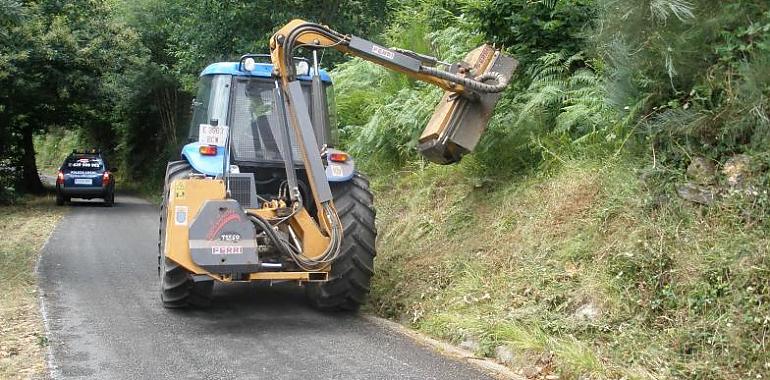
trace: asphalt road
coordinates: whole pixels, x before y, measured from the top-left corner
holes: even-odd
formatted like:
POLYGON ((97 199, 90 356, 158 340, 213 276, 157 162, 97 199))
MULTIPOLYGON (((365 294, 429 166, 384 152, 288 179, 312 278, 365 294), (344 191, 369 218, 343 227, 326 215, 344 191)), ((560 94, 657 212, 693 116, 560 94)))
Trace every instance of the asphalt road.
POLYGON ((44 249, 39 268, 40 283, 47 327, 49 331, 51 378, 145 379, 450 379, 478 379, 487 377, 466 364, 442 356, 402 335, 374 324, 360 317, 320 313, 307 306, 302 290, 292 287, 268 287, 251 284, 214 287, 215 300, 209 310, 170 311, 162 308, 159 299, 156 261, 157 207, 135 198, 120 195, 114 208, 103 207, 100 200, 78 202, 70 206, 71 210, 57 227, 44 249))

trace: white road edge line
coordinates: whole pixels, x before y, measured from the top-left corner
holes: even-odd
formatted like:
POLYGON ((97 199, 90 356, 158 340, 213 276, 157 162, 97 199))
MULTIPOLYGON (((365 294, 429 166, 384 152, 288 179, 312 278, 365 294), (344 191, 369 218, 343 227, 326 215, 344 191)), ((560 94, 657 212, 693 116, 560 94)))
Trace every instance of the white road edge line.
POLYGON ((472 365, 481 371, 497 379, 504 380, 526 380, 526 378, 516 373, 511 369, 488 358, 480 358, 476 356, 471 352, 460 348, 449 343, 438 340, 406 327, 398 323, 370 314, 362 314, 360 316, 370 322, 381 327, 395 332, 405 336, 423 346, 425 346, 442 355, 458 361, 472 365))
POLYGON ((44 300, 44 293, 40 285, 41 276, 39 270, 41 261, 44 253, 52 237, 57 229, 59 228, 61 221, 66 215, 66 212, 51 231, 43 245, 40 249, 34 269, 36 280, 39 308, 43 322, 46 341, 46 369, 47 373, 45 378, 56 379, 61 378, 61 375, 55 362, 51 342, 51 335, 48 315, 46 306, 44 300))

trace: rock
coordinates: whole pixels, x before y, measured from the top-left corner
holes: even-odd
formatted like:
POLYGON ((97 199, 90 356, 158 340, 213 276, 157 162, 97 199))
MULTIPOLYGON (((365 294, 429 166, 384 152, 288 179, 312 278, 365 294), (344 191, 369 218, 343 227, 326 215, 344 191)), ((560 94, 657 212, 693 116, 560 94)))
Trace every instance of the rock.
POLYGON ((498 346, 495 350, 495 356, 497 360, 505 364, 512 364, 514 361, 514 355, 512 351, 508 347, 504 346, 498 346))
POLYGON ((460 343, 459 347, 466 350, 473 352, 478 352, 480 348, 480 345, 478 341, 474 339, 470 338, 469 338, 460 343))
POLYGON ((649 207, 652 209, 659 209, 665 206, 669 203, 670 203, 670 196, 667 194, 659 194, 654 197, 648 200, 647 205, 649 207))
POLYGON ((702 185, 710 185, 716 183, 716 166, 713 161, 702 157, 694 157, 687 169, 687 175, 694 183, 702 185))
POLYGON ((558 375, 553 374, 545 376, 545 380, 559 380, 560 377, 558 375))
POLYGON ((546 366, 550 366, 553 362, 554 356, 555 356, 554 352, 546 352, 542 353, 538 359, 538 363, 543 365, 546 366))
POLYGON ((717 192, 713 189, 705 186, 698 185, 691 182, 677 188, 678 195, 683 199, 692 202, 707 205, 713 203, 717 196, 717 192))
POLYGON ((743 154, 739 154, 731 157, 725 162, 722 169, 722 173, 725 177, 728 185, 732 188, 741 188, 745 186, 747 180, 751 175, 751 158, 747 155, 743 154))
POLYGON ((594 304, 589 302, 580 306, 573 315, 578 319, 591 322, 595 322, 600 316, 600 311, 598 307, 594 304))
POLYGON ((539 368, 534 366, 528 366, 524 368, 523 368, 521 372, 522 375, 528 379, 531 379, 536 377, 540 375, 543 368, 539 368))

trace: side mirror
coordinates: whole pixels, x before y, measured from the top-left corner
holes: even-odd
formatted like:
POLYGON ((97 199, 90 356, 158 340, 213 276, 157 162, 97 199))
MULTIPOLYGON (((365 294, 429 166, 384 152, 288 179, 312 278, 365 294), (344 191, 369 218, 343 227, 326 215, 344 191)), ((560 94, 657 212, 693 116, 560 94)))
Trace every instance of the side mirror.
POLYGON ((116 167, 112 168, 111 167, 109 171, 113 173, 117 172, 118 170, 118 168, 116 167))

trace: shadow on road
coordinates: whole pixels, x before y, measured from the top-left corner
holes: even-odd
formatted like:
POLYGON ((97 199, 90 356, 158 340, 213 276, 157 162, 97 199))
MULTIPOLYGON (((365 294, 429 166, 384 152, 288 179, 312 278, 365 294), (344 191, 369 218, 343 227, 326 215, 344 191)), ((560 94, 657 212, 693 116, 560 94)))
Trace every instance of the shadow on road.
MULTIPOLYGON (((75 207, 106 207, 102 199, 92 199, 91 200, 85 199, 79 199, 73 198, 70 202, 65 205, 75 207)), ((116 201, 113 207, 118 207, 119 203, 116 201)))
POLYGON ((166 310, 175 317, 209 331, 225 332, 229 336, 244 335, 252 335, 265 328, 269 328, 272 334, 279 332, 289 336, 300 336, 325 330, 332 334, 342 328, 365 324, 364 320, 355 314, 347 313, 321 312, 311 307, 305 298, 304 289, 292 284, 282 284, 271 286, 259 284, 215 284, 213 303, 206 309, 181 309, 166 310))
POLYGON ((291 283, 270 285, 258 283, 244 283, 224 284, 216 283, 214 291, 214 297, 210 306, 202 309, 194 309, 172 310, 176 313, 194 315, 201 318, 210 317, 217 319, 228 316, 233 313, 254 315, 258 317, 261 313, 273 319, 284 316, 295 319, 299 314, 338 319, 356 319, 355 314, 345 313, 322 312, 311 307, 305 296, 304 288, 291 283))

